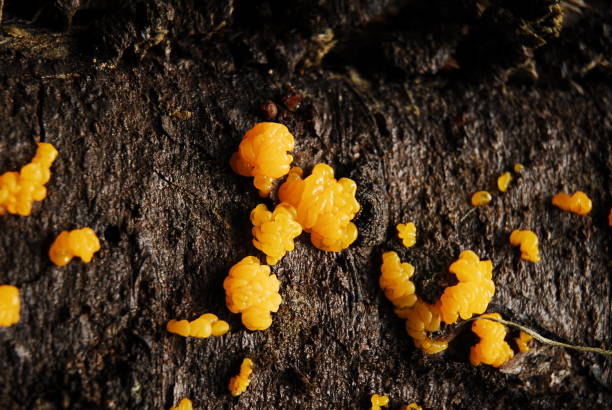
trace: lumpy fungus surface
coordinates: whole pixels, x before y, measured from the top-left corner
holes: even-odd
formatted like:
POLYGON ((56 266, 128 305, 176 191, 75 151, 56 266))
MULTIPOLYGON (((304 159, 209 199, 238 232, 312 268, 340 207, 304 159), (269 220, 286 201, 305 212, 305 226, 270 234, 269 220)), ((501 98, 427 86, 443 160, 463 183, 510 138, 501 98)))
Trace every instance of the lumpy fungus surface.
POLYGON ((304 179, 302 178, 303 172, 299 167, 292 168, 286 180, 279 189, 279 199, 293 206, 297 212, 297 220, 305 231, 311 233, 311 241, 315 247, 325 251, 338 252, 346 248, 357 239, 357 228, 351 221, 356 215, 359 210, 360 206, 355 197, 357 187, 354 181, 347 178, 335 179, 333 170, 330 166, 323 164, 317 164, 313 169, 312 174, 304 179))
POLYGON ((533 338, 528 334, 521 331, 519 337, 514 339, 520 352, 524 353, 529 351, 530 350, 529 343, 533 338))
POLYGON ((383 254, 383 263, 381 266, 381 273, 379 281, 380 286, 383 290, 388 300, 391 301, 396 309, 404 309, 412 307, 416 303, 417 299, 415 292, 415 285, 410 279, 414 273, 414 266, 406 262, 401 262, 397 253, 391 251, 383 254))
POLYGON ((371 397, 371 410, 380 410, 382 406, 387 406, 389 402, 389 398, 387 396, 383 395, 373 394, 371 397))
MULTIPOLYGON (((495 367, 499 367, 513 357, 514 353, 508 344, 504 340, 506 333, 506 329, 504 325, 490 320, 483 319, 475 320, 472 326, 472 330, 480 339, 479 343, 471 348, 470 357, 470 361, 472 365, 477 366, 483 363, 495 367)), ((497 313, 490 313, 482 316, 501 319, 501 315, 497 313)))
POLYGON ((170 410, 193 410, 192 401, 186 398, 183 398, 179 403, 177 406, 171 408, 170 410))
POLYGON ((63 266, 69 263, 75 256, 80 257, 84 263, 90 262, 93 256, 100 248, 100 242, 94 231, 90 228, 86 227, 87 228, 77 229, 70 231, 64 231, 60 233, 51 246, 49 252, 49 256, 52 262, 58 266, 63 266))
POLYGON ((254 364, 250 358, 245 358, 241 364, 239 374, 231 378, 229 382, 229 389, 232 396, 237 396, 245 392, 247 388, 250 383, 250 377, 252 373, 254 364))
POLYGON ((592 201, 583 191, 578 191, 571 195, 563 192, 555 195, 552 200, 553 205, 565 211, 572 212, 581 215, 586 215, 591 211, 592 207, 592 201))
POLYGON ((398 232, 398 236, 402 241, 403 245, 406 247, 412 247, 416 242, 416 227, 413 222, 409 222, 405 224, 397 224, 396 228, 398 232))
POLYGON ((38 143, 37 151, 31 162, 23 166, 19 172, 6 172, 0 176, 0 215, 7 213, 16 214, 23 216, 31 215, 32 203, 36 201, 41 201, 47 196, 47 190, 45 185, 49 180, 51 175, 50 168, 59 152, 49 143, 38 143))
POLYGON ((539 243, 537 235, 533 231, 527 230, 514 230, 510 236, 510 241, 511 245, 516 246, 520 245, 521 255, 522 259, 533 262, 540 262, 539 249, 539 243))
POLYGON ((287 252, 294 250, 294 239, 301 234, 302 230, 301 225, 296 220, 297 213, 294 207, 286 203, 281 203, 275 207, 274 211, 270 212, 265 204, 259 204, 251 213, 250 218, 253 225, 252 233, 254 237, 253 244, 256 248, 263 252, 267 255, 266 260, 269 265, 275 265, 287 252))
POLYGON ((276 276, 270 273, 270 267, 266 265, 261 265, 256 257, 247 256, 230 268, 229 274, 224 281, 223 285, 226 293, 226 303, 229 310, 234 313, 241 313, 242 323, 250 330, 264 330, 270 327, 272 322, 271 312, 276 312, 282 300, 279 290, 280 284, 276 276))
POLYGON ((270 193, 274 179, 282 177, 288 173, 294 157, 286 152, 294 149, 294 138, 285 125, 271 122, 264 122, 257 124, 245 133, 237 152, 233 154, 230 160, 230 165, 235 172, 243 176, 254 177, 254 185, 259 191, 260 196, 265 197, 270 193))
POLYGON ((184 337, 207 338, 211 336, 220 336, 226 334, 230 328, 228 323, 222 320, 219 320, 217 316, 211 313, 207 313, 202 315, 198 318, 190 322, 186 320, 170 320, 167 324, 167 331, 184 337))
POLYGON ((0 327, 7 327, 17 323, 20 319, 20 304, 19 291, 17 287, 10 285, 0 285, 0 327))

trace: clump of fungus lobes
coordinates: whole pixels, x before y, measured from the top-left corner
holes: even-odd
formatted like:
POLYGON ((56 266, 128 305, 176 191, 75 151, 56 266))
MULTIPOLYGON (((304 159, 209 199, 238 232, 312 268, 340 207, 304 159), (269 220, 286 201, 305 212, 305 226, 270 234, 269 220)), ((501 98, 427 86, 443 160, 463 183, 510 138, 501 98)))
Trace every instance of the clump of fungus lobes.
POLYGON ((317 164, 313 169, 312 174, 302 180, 303 170, 298 167, 292 168, 286 180, 279 189, 279 199, 293 206, 297 212, 297 220, 305 231, 311 233, 311 241, 315 247, 325 251, 338 252, 346 248, 357 239, 357 228, 351 221, 359 211, 360 207, 355 197, 356 185, 354 181, 347 178, 335 179, 333 170, 330 166, 323 164, 317 164))
POLYGON ((416 242, 416 227, 413 222, 409 222, 405 224, 399 224, 396 226, 398 233, 398 237, 402 240, 404 247, 412 247, 416 242))
MULTIPOLYGON (((490 320, 483 319, 475 320, 472 326, 472 331, 481 338, 479 343, 471 348, 470 357, 470 361, 472 365, 477 366, 483 363, 495 367, 499 367, 513 357, 514 353, 508 344, 504 340, 506 333, 506 329, 504 325, 490 320)), ((501 319, 501 315, 497 313, 492 313, 481 316, 484 317, 489 317, 497 319, 501 319)))
POLYGON ((382 406, 387 406, 389 402, 389 398, 387 396, 383 395, 373 394, 371 397, 371 410, 380 410, 382 406))
POLYGON ((100 242, 94 231, 89 227, 68 231, 63 231, 54 241, 49 251, 49 256, 52 262, 58 266, 63 266, 69 263, 73 257, 78 256, 86 263, 90 262, 93 256, 100 248, 100 242))
POLYGON ((473 314, 479 314, 484 313, 495 292, 495 286, 492 280, 492 264, 490 260, 480 261, 479 257, 472 251, 466 250, 461 253, 459 259, 451 264, 449 271, 455 274, 459 283, 453 286, 447 287, 436 305, 439 310, 443 321, 448 324, 454 323, 458 320, 458 316, 465 320, 471 318, 473 314))
POLYGON ((237 396, 245 392, 247 388, 250 383, 250 377, 252 373, 253 369, 253 361, 249 358, 245 358, 241 364, 239 374, 231 378, 229 382, 229 389, 232 395, 233 396, 237 396))
POLYGON ((253 244, 256 248, 265 253, 267 256, 266 260, 269 265, 275 265, 287 252, 294 249, 294 239, 302 233, 302 226, 296 221, 296 211, 294 207, 285 203, 278 204, 272 213, 269 211, 265 204, 259 204, 251 213, 250 218, 253 225, 252 233, 254 237, 253 244))
POLYGON ((521 255, 522 259, 533 262, 540 262, 539 251, 539 243, 537 235, 533 232, 529 230, 514 230, 510 236, 510 241, 511 245, 516 246, 520 245, 521 255))
POLYGON ((15 286, 9 285, 2 285, 0 288, 0 327, 8 327, 20 321, 20 305, 19 290, 15 286))
POLYGON ((202 315, 197 319, 190 322, 186 320, 170 320, 167 325, 167 331, 185 337, 207 338, 211 336, 220 336, 226 334, 230 328, 228 323, 222 320, 219 320, 217 316, 211 313, 207 313, 202 315))
POLYGON ((507 189, 512 179, 510 172, 506 172, 500 176, 497 180, 497 182, 498 188, 500 192, 506 192, 507 189))
POLYGON ((491 194, 489 192, 485 191, 479 191, 475 193, 474 193, 471 198, 471 202, 472 206, 479 206, 486 205, 491 202, 492 198, 491 194))
POLYGON ((448 346, 448 341, 443 339, 433 339, 427 334, 440 330, 441 316, 437 305, 431 305, 418 298, 415 304, 412 308, 401 310, 396 310, 396 314, 400 317, 406 320, 406 327, 407 333, 411 336, 416 347, 420 349, 427 354, 435 354, 446 350, 448 346))
POLYGON ((270 327, 272 323, 271 312, 276 312, 282 300, 279 290, 280 284, 276 276, 270 273, 270 267, 266 265, 261 265, 256 257, 247 256, 230 268, 229 274, 224 281, 223 285, 226 293, 226 303, 229 310, 234 313, 240 313, 243 324, 250 330, 264 330, 270 327))
POLYGON ((591 211, 592 207, 592 201, 585 193, 581 191, 577 191, 572 195, 565 193, 560 193, 554 196, 552 200, 553 205, 558 207, 563 210, 575 213, 581 215, 586 215, 591 211))
POLYGON ((521 331, 519 337, 514 339, 520 352, 524 353, 529 351, 530 350, 529 346, 529 342, 533 339, 530 335, 521 331))
POLYGON ((171 408, 170 410, 193 410, 193 406, 191 400, 185 398, 181 400, 177 406, 171 408))
POLYGON ((28 216, 31 212, 33 201, 41 201, 46 197, 47 193, 45 185, 49 180, 51 175, 50 168, 59 153, 50 143, 39 143, 36 154, 30 163, 22 167, 20 172, 6 172, 0 176, 0 215, 7 213, 16 214, 23 216, 28 216))
POLYGON ((417 299, 415 292, 415 285, 410 279, 414 273, 414 266, 406 262, 401 262, 397 253, 391 251, 383 254, 383 263, 381 266, 381 275, 379 281, 380 286, 383 290, 388 300, 391 301, 396 309, 404 309, 412 307, 416 303, 417 299))
POLYGON ((288 173, 293 157, 286 153, 294 148, 294 138, 285 125, 271 122, 257 123, 253 128, 246 132, 239 146, 239 150, 233 154, 230 160, 230 165, 235 172, 243 176, 254 176, 254 185, 259 191, 260 196, 265 197, 270 193, 274 179, 282 177, 288 173))
POLYGON ((422 407, 420 406, 416 403, 410 403, 412 404, 405 405, 400 408, 400 410, 422 410, 422 407))

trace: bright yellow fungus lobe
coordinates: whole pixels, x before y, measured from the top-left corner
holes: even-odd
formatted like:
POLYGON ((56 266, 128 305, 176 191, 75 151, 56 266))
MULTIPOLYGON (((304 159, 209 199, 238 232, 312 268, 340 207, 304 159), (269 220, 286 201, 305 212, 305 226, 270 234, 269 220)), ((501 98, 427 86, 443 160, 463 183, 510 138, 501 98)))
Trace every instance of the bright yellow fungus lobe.
POLYGON ((521 258, 528 261, 535 262, 540 262, 539 251, 539 243, 537 235, 533 232, 529 230, 514 230, 510 236, 510 241, 511 245, 516 246, 520 246, 521 254, 521 258))
POLYGON ((226 303, 229 310, 234 313, 240 313, 243 324, 250 330, 264 330, 270 327, 272 323, 271 312, 277 312, 282 299, 279 293, 280 283, 275 275, 270 274, 270 267, 266 265, 261 265, 256 257, 248 256, 243 259, 230 268, 229 274, 224 281, 224 287, 226 294, 226 303))
MULTIPOLYGON (((495 367, 499 367, 513 357, 514 353, 508 344, 504 340, 506 333, 506 329, 503 324, 488 320, 475 320, 472 326, 472 331, 481 338, 479 343, 471 348, 470 361, 472 365, 477 366, 483 363, 495 367)), ((501 315, 497 313, 490 313, 482 316, 501 319, 501 315)))
POLYGON ((474 193, 471 198, 471 202, 472 206, 479 206, 486 205, 491 202, 492 198, 491 194, 489 192, 485 191, 479 191, 475 193, 474 193))
POLYGON ((217 316, 211 313, 207 313, 190 322, 186 320, 170 320, 167 325, 167 331, 176 334, 186 337, 207 338, 211 336, 221 336, 228 332, 230 328, 228 323, 222 320, 219 320, 217 316))
POLYGON ((252 373, 253 369, 253 361, 249 358, 245 358, 241 365, 239 374, 231 378, 229 384, 229 389, 232 395, 233 396, 237 396, 245 392, 247 388, 250 383, 250 377, 252 373))
POLYGON ((519 163, 515 163, 513 168, 515 173, 521 173, 524 168, 523 164, 519 163))
POLYGON ((592 207, 592 201, 584 192, 578 191, 571 195, 564 193, 560 193, 554 196, 552 200, 553 205, 554 205, 565 211, 572 212, 581 215, 586 215, 591 211, 592 207))
POLYGON ((528 335, 528 334, 521 331, 519 337, 514 339, 518 347, 520 352, 524 353, 529 351, 530 350, 529 343, 532 339, 532 336, 528 335))
POLYGON ((287 252, 294 250, 294 239, 301 234, 302 230, 301 225, 296 220, 297 213, 294 207, 285 203, 278 204, 272 213, 264 204, 259 204, 251 213, 250 218, 253 225, 252 233, 254 237, 253 241, 253 245, 267 255, 266 261, 270 265, 275 265, 287 252))
POLYGON ((401 410, 422 410, 422 407, 420 406, 416 403, 410 403, 412 404, 402 406, 400 409, 401 410))
POLYGON ((20 319, 20 305, 19 290, 15 286, 7 285, 2 285, 0 288, 0 327, 7 327, 17 323, 20 319))
POLYGON ((406 309, 411 307, 416 303, 417 299, 415 292, 415 284, 409 279, 413 276, 415 268, 409 263, 405 262, 401 262, 397 253, 391 251, 383 254, 383 263, 381 266, 381 275, 379 281, 380 286, 383 290, 387 299, 392 302, 396 309, 406 309))
POLYGON ((500 176, 497 180, 497 182, 498 188, 500 192, 506 192, 507 189, 512 179, 510 172, 506 172, 500 176))
POLYGON ((171 408, 170 410, 193 410, 192 402, 189 399, 185 398, 181 400, 177 406, 171 408))
POLYGON ((313 169, 312 174, 306 178, 302 179, 303 171, 298 167, 292 168, 285 183, 279 188, 279 200, 293 206, 297 212, 297 220, 305 231, 311 233, 311 241, 315 247, 325 251, 338 252, 346 248, 357 239, 357 227, 351 222, 361 207, 355 197, 357 187, 354 181, 347 178, 335 179, 333 170, 330 166, 323 164, 317 164, 313 169))
POLYGON ((50 144, 46 143, 39 143, 36 154, 30 163, 23 166, 19 172, 6 172, 0 176, 0 215, 7 213, 16 214, 23 216, 31 215, 32 203, 36 201, 41 201, 47 196, 47 190, 44 185, 49 181, 51 175, 50 168, 58 153, 56 149, 50 144))
POLYGON ((68 231, 63 231, 54 241, 49 251, 49 256, 52 262, 58 266, 63 266, 69 263, 73 257, 78 256, 86 263, 90 262, 93 256, 100 248, 100 242, 94 231, 90 228, 85 228, 68 231))
POLYGON ((398 233, 398 237, 402 240, 404 247, 412 247, 416 242, 416 227, 413 222, 409 222, 405 224, 399 224, 396 226, 398 233))
POLYGON ((612 209, 611 207, 610 212, 608 218, 609 226, 612 226, 612 209))
POLYGON ((235 172, 243 176, 254 176, 254 185, 259 191, 260 196, 265 197, 270 193, 274 179, 282 177, 288 173, 294 157, 286 153, 294 148, 294 138, 285 125, 271 122, 257 123, 253 128, 246 132, 239 146, 239 150, 233 154, 230 160, 230 165, 235 172))
POLYGON ((458 320, 458 316, 465 320, 471 318, 473 314, 479 314, 484 313, 495 292, 495 286, 492 280, 492 262, 489 260, 480 261, 478 256, 469 250, 461 252, 459 259, 452 263, 448 270, 457 276, 459 283, 453 286, 447 287, 436 305, 441 315, 443 321, 448 324, 454 323, 458 320))
POLYGON ((373 394, 371 397, 371 401, 372 407, 371 405, 371 410, 380 410, 382 406, 387 406, 389 402, 389 398, 388 397, 383 395, 373 394))

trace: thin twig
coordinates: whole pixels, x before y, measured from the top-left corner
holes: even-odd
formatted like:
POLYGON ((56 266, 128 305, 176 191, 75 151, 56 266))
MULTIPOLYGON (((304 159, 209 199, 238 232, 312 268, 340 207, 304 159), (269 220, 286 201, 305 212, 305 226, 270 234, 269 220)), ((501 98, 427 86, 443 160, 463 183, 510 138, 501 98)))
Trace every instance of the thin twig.
POLYGON ((0 0, 0 26, 2 23, 3 12, 4 0, 0 0))
POLYGON ((516 328, 528 334, 538 341, 542 343, 554 346, 567 348, 580 351, 597 353, 608 356, 612 356, 612 351, 599 348, 567 344, 549 339, 539 334, 533 330, 522 325, 506 320, 483 316, 479 316, 466 320, 466 322, 483 319, 501 323, 508 326, 516 328))

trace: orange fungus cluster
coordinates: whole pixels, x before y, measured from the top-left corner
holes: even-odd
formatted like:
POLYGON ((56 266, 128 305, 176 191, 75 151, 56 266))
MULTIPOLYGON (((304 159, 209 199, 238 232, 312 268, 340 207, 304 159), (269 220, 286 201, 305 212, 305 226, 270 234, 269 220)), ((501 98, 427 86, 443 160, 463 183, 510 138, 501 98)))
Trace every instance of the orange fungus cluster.
POLYGON ((297 212, 297 220, 305 231, 311 233, 311 241, 315 247, 325 251, 338 252, 346 248, 357 239, 357 228, 351 221, 359 211, 360 207, 355 197, 356 191, 356 185, 354 181, 347 178, 335 179, 333 170, 330 166, 323 164, 317 164, 313 169, 312 174, 304 179, 302 178, 303 172, 299 167, 292 168, 285 183, 279 188, 279 199, 293 206, 297 212))
MULTIPOLYGON (((470 361, 472 365, 477 366, 483 363, 495 367, 499 367, 513 357, 514 353, 508 344, 504 340, 506 333, 506 329, 504 325, 490 320, 480 319, 474 322, 472 326, 472 330, 480 339, 479 343, 471 348, 470 357, 470 361)), ((497 313, 490 313, 482 316, 498 319, 502 316, 497 313)))
POLYGON ((398 232, 398 237, 402 240, 404 247, 412 247, 416 242, 416 227, 413 222, 409 222, 405 224, 397 224, 396 228, 398 232))
POLYGON ((294 149, 294 138, 285 125, 271 122, 265 122, 257 124, 245 134, 239 146, 239 150, 230 158, 230 165, 235 172, 243 176, 254 176, 254 184, 262 197, 268 196, 271 190, 274 179, 282 177, 288 173, 293 157, 286 152, 294 149))
POLYGON ((226 334, 230 328, 228 323, 222 320, 219 320, 217 316, 209 312, 190 322, 186 320, 170 320, 167 325, 167 331, 184 337, 207 338, 211 336, 220 336, 226 334))
POLYGON ((558 207, 563 210, 575 213, 581 215, 586 215, 591 211, 592 207, 592 201, 583 191, 578 191, 571 195, 563 192, 555 195, 552 200, 553 205, 558 207))
POLYGON ((250 377, 252 373, 253 369, 253 361, 249 358, 245 358, 241 364, 239 374, 231 378, 229 384, 229 389, 232 395, 233 396, 237 396, 245 392, 247 388, 250 383, 250 377))
POLYGON ((100 242, 94 231, 90 228, 85 228, 68 231, 63 231, 54 241, 49 251, 49 256, 52 262, 58 266, 63 266, 69 263, 73 257, 78 256, 86 263, 90 262, 93 256, 100 248, 100 242))
POLYGON ((387 406, 389 402, 389 398, 387 396, 383 395, 373 394, 371 397, 371 410, 380 410, 382 406, 387 406))
POLYGON ((59 153, 50 143, 39 143, 36 154, 30 163, 23 166, 19 172, 6 172, 0 176, 0 215, 7 213, 18 214, 22 216, 26 216, 30 215, 32 207, 32 203, 36 201, 41 201, 47 196, 47 190, 45 185, 49 180, 51 175, 50 168, 59 153))
POLYGON ((232 266, 223 284, 226 294, 226 303, 229 310, 234 313, 241 313, 242 323, 250 330, 264 330, 270 327, 272 323, 271 313, 277 311, 282 300, 279 290, 280 284, 276 276, 270 273, 270 267, 266 265, 261 265, 256 257, 248 256, 232 266))
POLYGON ((0 327, 7 327, 17 323, 20 319, 20 305, 19 290, 15 286, 7 285, 0 285, 0 327))
POLYGON ((510 241, 511 245, 516 246, 520 245, 521 255, 522 259, 533 262, 540 262, 539 249, 539 241, 537 235, 533 231, 527 230, 514 230, 510 236, 510 241))
POLYGON ((296 211, 294 207, 286 203, 278 204, 272 213, 264 204, 259 204, 251 213, 250 218, 253 225, 252 233, 254 237, 253 241, 253 245, 267 255, 266 261, 270 265, 275 265, 287 252, 294 250, 294 239, 302 233, 302 226, 296 221, 296 211))
POLYGON ((181 400, 177 406, 171 408, 170 410, 193 410, 192 402, 189 399, 185 398, 181 400))

